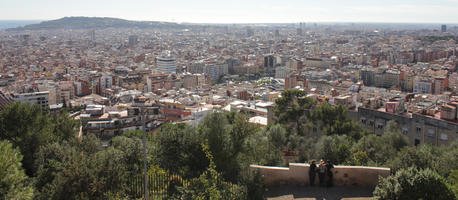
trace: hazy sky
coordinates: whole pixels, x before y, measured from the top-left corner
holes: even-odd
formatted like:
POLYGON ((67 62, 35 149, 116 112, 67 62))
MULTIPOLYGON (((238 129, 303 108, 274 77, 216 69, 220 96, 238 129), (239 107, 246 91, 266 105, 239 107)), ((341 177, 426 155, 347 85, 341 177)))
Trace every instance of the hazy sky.
POLYGON ((85 16, 114 17, 133 20, 169 21, 178 22, 234 23, 274 22, 329 21, 346 22, 426 22, 449 23, 458 23, 458 0, 223 0, 126 0, 0 0, 0 19, 55 19, 67 16, 85 16))

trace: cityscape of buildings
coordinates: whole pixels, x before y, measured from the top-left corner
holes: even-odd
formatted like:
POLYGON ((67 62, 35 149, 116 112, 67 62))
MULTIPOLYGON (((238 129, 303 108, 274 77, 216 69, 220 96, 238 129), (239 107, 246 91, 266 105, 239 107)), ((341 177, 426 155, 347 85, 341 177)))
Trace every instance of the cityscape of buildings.
MULTIPOLYGON (((243 112, 250 116, 250 122, 265 126, 272 122, 272 108, 282 91, 289 89, 305 90, 313 100, 347 107, 349 116, 375 134, 381 135, 388 121, 395 120, 413 145, 428 143, 436 145, 448 144, 458 140, 458 89, 457 26, 431 25, 415 28, 386 24, 321 24, 304 22, 299 24, 241 25, 203 25, 188 29, 132 29, 116 28, 94 29, 56 29, 44 30, 0 31, 0 78, 1 104, 8 101, 36 103, 46 109, 57 111, 64 107, 71 111, 71 116, 82 121, 81 135, 93 133, 102 138, 118 135, 127 130, 144 129, 153 131, 163 123, 172 122, 184 122, 196 125, 207 113, 216 109, 243 112)), ((311 132, 321 132, 317 127, 311 127, 311 132)))

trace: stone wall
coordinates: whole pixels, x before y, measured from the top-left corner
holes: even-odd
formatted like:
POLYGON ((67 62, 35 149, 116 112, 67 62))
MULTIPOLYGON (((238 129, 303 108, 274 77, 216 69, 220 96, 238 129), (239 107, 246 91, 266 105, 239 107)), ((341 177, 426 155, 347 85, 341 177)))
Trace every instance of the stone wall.
MULTIPOLYGON (((352 185, 371 186, 375 186, 378 184, 379 176, 386 177, 390 175, 390 169, 388 168, 371 167, 353 166, 336 166, 332 170, 334 174, 334 184, 339 186, 340 185, 352 185)), ((268 185, 281 185, 288 184, 305 185, 309 185, 309 178, 308 174, 309 168, 309 164, 295 163, 290 163, 289 167, 271 167, 267 166, 251 165, 251 169, 259 170, 261 174, 264 178, 264 182, 268 185)), ((315 177, 316 184, 318 184, 318 176, 315 177)))

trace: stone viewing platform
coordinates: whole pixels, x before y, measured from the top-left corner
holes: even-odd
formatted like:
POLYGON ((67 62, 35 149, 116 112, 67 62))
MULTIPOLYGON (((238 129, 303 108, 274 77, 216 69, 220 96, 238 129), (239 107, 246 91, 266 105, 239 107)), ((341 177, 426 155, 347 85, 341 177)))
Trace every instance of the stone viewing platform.
MULTIPOLYGON (((339 186, 351 185, 366 186, 370 186, 374 187, 378 184, 379 176, 386 177, 390 175, 390 169, 388 168, 373 167, 355 166, 340 166, 336 165, 334 169, 332 169, 334 176, 334 185, 339 186)), ((276 167, 255 165, 251 165, 250 168, 259 170, 261 174, 264 178, 265 184, 270 185, 289 185, 294 184, 303 186, 304 185, 310 185, 309 180, 308 171, 309 173, 309 164, 297 163, 290 163, 288 167, 276 167)))
POLYGON ((328 188, 315 186, 316 187, 305 186, 289 185, 284 186, 272 186, 268 187, 266 194, 268 200, 291 200, 295 199, 306 200, 320 200, 324 199, 329 200, 368 200, 372 199, 372 194, 375 187, 353 186, 337 186, 328 188))
MULTIPOLYGON (((249 166, 255 170, 259 170, 269 190, 267 193, 268 199, 276 199, 280 200, 295 199, 338 199, 349 198, 366 199, 370 198, 375 187, 378 183, 379 177, 386 177, 390 175, 390 168, 355 166, 338 166, 337 164, 333 170, 334 176, 334 187, 311 187, 309 181, 309 164, 297 163, 290 163, 288 167, 277 167, 253 165, 249 166)), ((316 186, 318 183, 318 176, 316 179, 316 186)))

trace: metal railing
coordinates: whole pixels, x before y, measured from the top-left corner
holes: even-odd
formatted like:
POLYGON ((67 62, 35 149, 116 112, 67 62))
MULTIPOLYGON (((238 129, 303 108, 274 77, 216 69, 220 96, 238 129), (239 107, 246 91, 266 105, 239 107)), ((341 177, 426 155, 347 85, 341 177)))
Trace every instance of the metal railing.
MULTIPOLYGON (((172 195, 178 192, 175 186, 188 186, 189 182, 180 176, 175 174, 165 173, 148 175, 148 195, 150 199, 167 199, 172 195)), ((145 193, 144 188, 145 183, 143 175, 139 175, 137 176, 129 178, 130 188, 129 187, 130 193, 131 198, 143 198, 145 193)))

